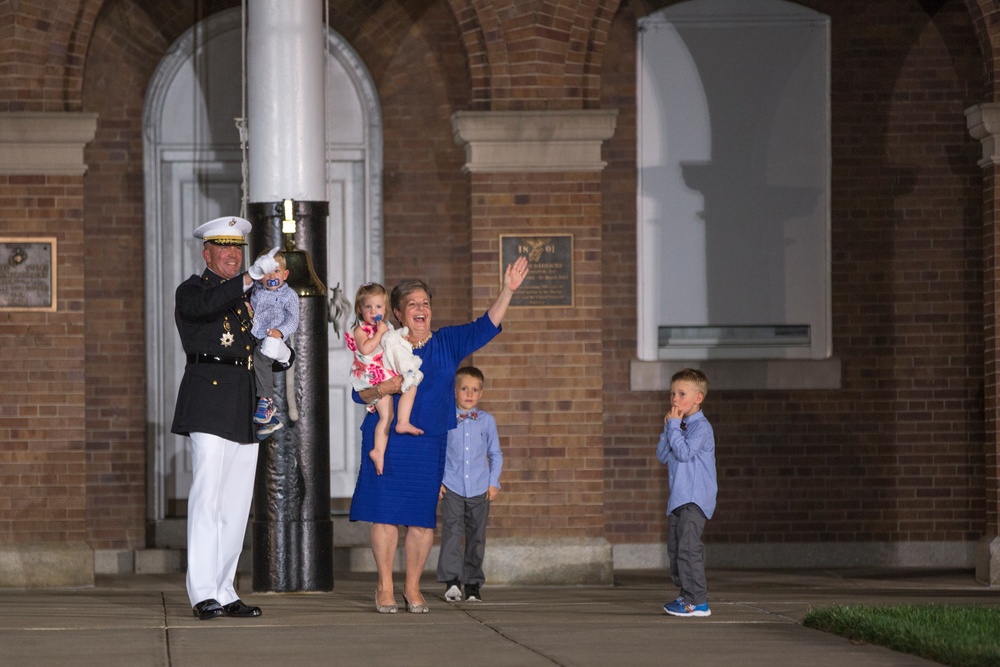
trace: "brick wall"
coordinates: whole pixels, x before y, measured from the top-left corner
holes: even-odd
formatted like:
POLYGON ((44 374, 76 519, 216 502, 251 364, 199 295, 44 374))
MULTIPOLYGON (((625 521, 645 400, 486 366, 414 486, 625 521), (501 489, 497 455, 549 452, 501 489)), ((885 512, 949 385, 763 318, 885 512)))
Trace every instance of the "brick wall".
POLYGON ((574 307, 511 307, 504 321, 504 333, 473 357, 488 379, 482 405, 496 416, 504 455, 503 500, 491 506, 491 534, 500 537, 599 537, 603 535, 603 442, 601 416, 602 394, 600 330, 601 265, 600 188, 599 174, 476 174, 472 175, 473 269, 473 300, 476 312, 483 312, 495 299, 500 282, 500 234, 530 235, 571 234, 573 238, 574 307))
POLYGON ((464 59, 454 56, 461 51, 453 18, 445 6, 437 5, 408 20, 382 12, 368 23, 358 41, 360 46, 379 44, 379 50, 362 50, 361 55, 378 85, 384 120, 384 173, 385 281, 389 287, 405 277, 417 277, 426 281, 432 289, 435 327, 468 321, 471 290, 469 260, 469 191, 466 177, 461 172, 465 154, 452 137, 451 114, 468 106, 468 84, 464 59), (387 53, 384 46, 387 36, 394 40, 397 47, 387 53), (380 31, 387 25, 393 27, 388 35, 380 31))
MULTIPOLYGON (((577 304, 556 314, 516 309, 508 315, 507 332, 474 359, 488 373, 486 405, 498 414, 507 459, 503 501, 494 510, 495 536, 604 535, 614 543, 663 542, 666 474, 652 456, 667 396, 630 390, 627 364, 635 356, 635 18, 663 3, 624 0, 609 25, 608 7, 596 11, 589 38, 583 39, 581 2, 548 3, 536 36, 487 45, 500 37, 488 14, 515 4, 458 8, 458 2, 365 3, 332 6, 334 25, 353 42, 378 85, 385 130, 386 282, 419 274, 435 288, 435 325, 467 321, 488 306, 497 286, 498 233, 557 230, 575 235, 577 304), (605 147, 609 167, 599 175, 476 175, 461 174, 462 150, 453 143, 451 113, 470 108, 585 108, 593 105, 620 110, 615 137, 605 147), (552 77, 553 53, 563 53, 565 69, 554 77, 513 88, 506 76, 529 76, 532 62, 552 77)), ((710 391, 705 411, 715 424, 719 441, 720 507, 705 539, 717 542, 976 540, 984 530, 984 470, 997 462, 983 453, 983 179, 978 166, 979 145, 968 137, 962 110, 990 98, 979 42, 963 2, 945 1, 931 16, 914 0, 814 0, 805 4, 833 16, 833 351, 843 360, 843 390, 805 392, 710 391)), ((98 135, 86 153, 90 167, 82 188, 78 178, 6 177, 0 181, 0 223, 7 232, 59 237, 59 310, 55 315, 0 313, 0 357, 17 392, 0 408, 0 540, 23 541, 88 539, 97 548, 141 546, 145 510, 145 349, 143 340, 141 105, 149 77, 170 42, 207 13, 239 4, 129 1, 18 4, 16 31, 0 26, 0 109, 99 111, 98 135)), ((504 26, 530 30, 530 16, 498 12, 504 26)))
POLYGON ((637 17, 631 3, 624 3, 612 24, 602 72, 603 85, 601 107, 619 109, 614 137, 604 145, 604 159, 609 163, 602 177, 602 255, 603 287, 602 294, 604 402, 605 514, 608 539, 620 543, 655 543, 665 541, 663 513, 668 489, 664 474, 655 458, 655 447, 666 401, 665 395, 652 392, 631 392, 629 382, 629 363, 637 355, 636 190, 636 76, 635 37, 637 17))
MULTIPOLYGON (((1000 371, 998 354, 997 319, 998 275, 997 270, 998 242, 996 213, 997 209, 997 166, 991 165, 983 170, 983 322, 984 344, 983 356, 984 366, 984 477, 985 499, 984 508, 985 536, 989 538, 1000 534, 1000 494, 997 489, 1000 478, 1000 459, 998 455, 998 425, 1000 421, 997 376, 1000 371)), ((994 3, 988 6, 978 1, 970 10, 970 16, 975 30, 987 54, 993 50, 988 45, 1000 42, 1000 26, 996 20, 1000 10, 994 3)), ((996 78, 995 65, 987 61, 985 68, 986 81, 982 102, 990 103, 996 100, 995 88, 996 78)), ((995 583, 995 576, 983 576, 991 583, 995 583)))
MULTIPOLYGON (((717 430, 720 491, 718 513, 706 532, 707 542, 752 542, 976 540, 983 531, 982 277, 981 174, 976 164, 979 148, 965 130, 964 108, 981 101, 983 78, 975 36, 962 3, 949 3, 931 18, 916 6, 909 12, 883 3, 804 3, 832 16, 833 64, 833 351, 844 363, 842 391, 710 391, 704 409, 717 430)), ((604 179, 605 305, 611 324, 605 333, 607 500, 609 538, 617 542, 662 541, 667 484, 653 454, 667 400, 666 395, 637 395, 628 391, 628 362, 635 354, 634 284, 631 275, 612 275, 613 266, 631 267, 634 250, 634 113, 619 115, 618 132, 605 151, 611 163, 604 179)), ((629 2, 617 14, 605 59, 603 105, 629 110, 634 104, 635 5, 629 2)))
POLYGON ((0 5, 0 112, 23 111, 79 111, 82 68, 89 32, 101 3, 66 2, 54 3, 43 0, 26 0, 0 5))
POLYGON ((79 176, 0 176, 0 228, 4 237, 55 238, 56 311, 0 311, 0 364, 4 369, 5 396, 0 410, 0 538, 4 544, 85 541, 86 486, 84 366, 84 261, 82 199, 84 190, 79 176))
MULTIPOLYGON (((997 483, 1000 478, 1000 462, 997 455, 997 429, 1000 424, 1000 405, 997 400, 997 377, 1000 372, 1000 358, 997 347, 997 300, 1000 282, 999 266, 996 259, 1000 250, 1000 235, 997 228, 996 212, 999 208, 995 195, 984 197, 984 330, 987 343, 984 350, 985 380, 984 384, 986 445, 984 458, 985 472, 985 520, 987 535, 996 535, 1000 526, 1000 494, 997 483)), ((984 178, 989 192, 997 192, 992 185, 997 181, 997 166, 987 170, 984 178)))
POLYGON ((99 114, 97 134, 86 150, 85 244, 87 269, 83 280, 87 291, 86 326, 88 500, 88 541, 96 549, 134 548, 145 546, 146 488, 146 425, 144 263, 144 216, 142 114, 146 84, 168 43, 153 19, 125 3, 97 25, 91 43, 83 88, 84 108, 99 114))

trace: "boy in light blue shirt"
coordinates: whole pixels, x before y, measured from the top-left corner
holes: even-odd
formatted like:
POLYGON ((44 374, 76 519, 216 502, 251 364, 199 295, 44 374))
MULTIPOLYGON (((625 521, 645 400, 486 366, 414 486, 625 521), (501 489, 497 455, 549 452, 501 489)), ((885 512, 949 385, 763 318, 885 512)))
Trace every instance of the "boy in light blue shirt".
POLYGON ((463 600, 462 583, 466 602, 482 601, 480 589, 485 580, 483 569, 486 527, 490 504, 499 494, 503 458, 500 449, 496 423, 492 415, 478 408, 484 385, 484 375, 476 367, 467 366, 457 369, 455 385, 458 426, 448 432, 447 451, 443 481, 440 492, 442 533, 437 575, 438 580, 445 583, 445 601, 452 602, 463 600))
POLYGON ((708 390, 708 379, 701 370, 683 369, 671 377, 670 393, 671 407, 664 420, 665 425, 657 446, 657 459, 668 467, 669 487, 667 513, 669 517, 668 552, 673 583, 680 588, 680 596, 662 607, 667 614, 680 617, 710 617, 704 565, 704 548, 701 538, 707 520, 712 518, 716 505, 717 484, 714 431, 700 408, 708 390))

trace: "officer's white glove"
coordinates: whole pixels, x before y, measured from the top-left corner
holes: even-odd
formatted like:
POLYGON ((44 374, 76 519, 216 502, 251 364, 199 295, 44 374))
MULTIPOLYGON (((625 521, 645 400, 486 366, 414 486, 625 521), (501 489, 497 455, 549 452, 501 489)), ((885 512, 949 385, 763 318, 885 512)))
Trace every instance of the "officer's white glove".
POLYGON ((260 256, 248 269, 248 273, 253 280, 261 280, 263 276, 277 269, 278 265, 273 256, 280 250, 280 246, 276 246, 265 255, 260 256))

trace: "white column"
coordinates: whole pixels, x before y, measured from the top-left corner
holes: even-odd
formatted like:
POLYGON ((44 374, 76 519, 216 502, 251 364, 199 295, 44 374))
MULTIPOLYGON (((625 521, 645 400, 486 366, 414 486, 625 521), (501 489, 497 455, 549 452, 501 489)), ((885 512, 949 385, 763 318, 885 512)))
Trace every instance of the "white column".
POLYGON ((322 0, 249 0, 247 15, 247 70, 249 193, 249 202, 280 201, 286 199, 309 201, 326 201, 325 178, 325 160, 324 85, 325 81, 324 36, 325 31, 322 0))
POLYGON ((247 15, 248 216, 255 225, 254 236, 258 247, 266 248, 282 234, 290 284, 299 294, 300 321, 293 342, 297 360, 289 371, 276 375, 274 396, 279 418, 286 426, 264 441, 260 453, 253 525, 253 590, 283 592, 311 590, 326 591, 333 589, 333 529, 329 507, 329 411, 327 291, 314 271, 327 275, 327 212, 325 153, 325 93, 326 33, 322 0, 249 0, 247 15), (289 398, 299 396, 297 417, 292 421, 289 398), (296 223, 294 231, 284 228, 284 216, 290 212, 296 223))

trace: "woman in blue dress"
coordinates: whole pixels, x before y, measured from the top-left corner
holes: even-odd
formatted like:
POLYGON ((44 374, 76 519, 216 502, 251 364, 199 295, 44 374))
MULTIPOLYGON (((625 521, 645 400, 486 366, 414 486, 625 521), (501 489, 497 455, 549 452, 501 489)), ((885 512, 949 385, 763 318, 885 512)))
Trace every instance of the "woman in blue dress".
MULTIPOLYGON (((519 288, 528 272, 528 261, 521 256, 506 268, 502 287, 494 303, 482 317, 465 325, 445 327, 432 332, 431 294, 427 285, 419 280, 404 280, 393 288, 390 299, 392 312, 401 326, 408 327, 407 339, 422 360, 421 370, 424 374, 413 408, 411 423, 424 431, 422 435, 397 434, 391 427, 382 474, 378 475, 368 453, 373 445, 377 414, 367 413, 362 425, 362 461, 351 507, 350 520, 371 522, 370 539, 379 579, 376 590, 376 609, 381 613, 396 613, 392 572, 399 536, 398 525, 408 526, 405 541, 405 580, 403 594, 406 611, 425 614, 428 609, 418 584, 433 543, 439 489, 443 476, 448 431, 457 426, 454 393, 455 371, 464 359, 494 338, 501 330, 501 323, 515 291, 519 288)), ((354 395, 357 402, 369 404, 386 395, 399 393, 402 378, 396 377, 354 395)))

